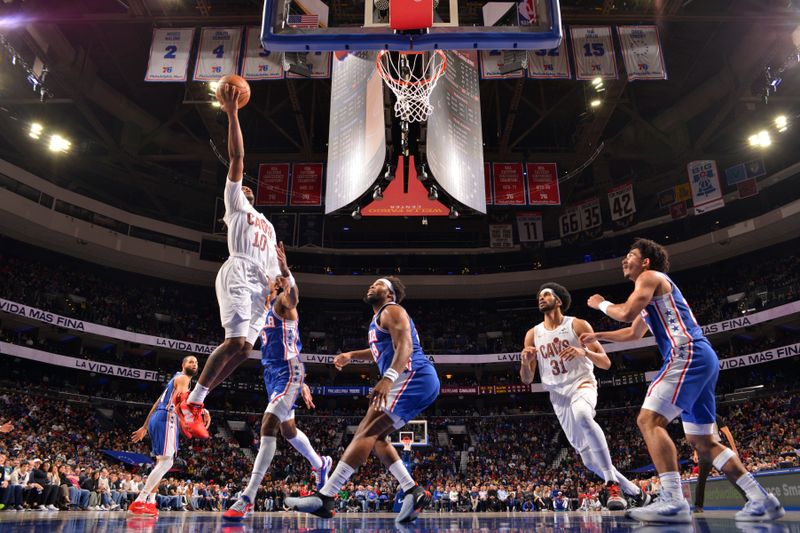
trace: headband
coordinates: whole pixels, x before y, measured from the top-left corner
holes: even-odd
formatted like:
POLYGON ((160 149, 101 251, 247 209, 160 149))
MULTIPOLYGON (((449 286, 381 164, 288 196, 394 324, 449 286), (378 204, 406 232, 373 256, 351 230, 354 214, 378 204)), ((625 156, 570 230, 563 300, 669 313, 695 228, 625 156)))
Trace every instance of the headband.
POLYGON ((394 288, 393 284, 387 279, 385 278, 380 278, 375 282, 380 282, 384 284, 392 294, 396 294, 394 288))
POLYGON ((540 296, 544 293, 549 293, 556 299, 561 303, 563 304, 563 303, 558 295, 550 288, 545 288, 539 292, 539 296, 540 296))

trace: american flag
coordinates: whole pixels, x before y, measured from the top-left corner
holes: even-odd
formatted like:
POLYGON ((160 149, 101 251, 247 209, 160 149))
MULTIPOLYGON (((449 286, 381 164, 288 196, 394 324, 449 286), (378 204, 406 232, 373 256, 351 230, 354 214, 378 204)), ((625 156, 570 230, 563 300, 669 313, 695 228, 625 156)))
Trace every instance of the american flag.
POLYGON ((296 28, 319 28, 319 17, 316 13, 312 15, 288 15, 287 19, 287 23, 289 27, 296 28))

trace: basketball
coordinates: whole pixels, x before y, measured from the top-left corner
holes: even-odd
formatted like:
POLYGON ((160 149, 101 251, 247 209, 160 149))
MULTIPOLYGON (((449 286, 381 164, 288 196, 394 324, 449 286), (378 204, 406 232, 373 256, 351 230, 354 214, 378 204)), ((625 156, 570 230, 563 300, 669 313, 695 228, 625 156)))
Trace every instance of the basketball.
POLYGON ((236 86, 240 91, 237 104, 238 109, 243 108, 248 102, 250 98, 250 87, 247 81, 239 75, 231 74, 223 77, 219 80, 216 91, 216 97, 220 104, 222 103, 220 97, 222 89, 226 84, 236 86))

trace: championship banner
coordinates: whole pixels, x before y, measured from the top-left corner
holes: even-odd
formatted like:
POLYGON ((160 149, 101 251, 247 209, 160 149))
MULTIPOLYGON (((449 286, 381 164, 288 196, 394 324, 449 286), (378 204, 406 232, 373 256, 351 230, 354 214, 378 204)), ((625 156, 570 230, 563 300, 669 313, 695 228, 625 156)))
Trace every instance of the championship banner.
POLYGON ((566 39, 562 39, 558 48, 548 49, 532 50, 528 52, 528 60, 527 77, 533 79, 572 79, 569 63, 566 39))
POLYGON ((513 232, 511 224, 492 224, 489 226, 490 236, 490 248, 513 248, 513 232))
POLYGON ((331 52, 313 51, 308 53, 306 57, 305 66, 309 72, 308 76, 294 73, 287 70, 285 77, 295 79, 323 79, 331 77, 331 52))
POLYGON ((41 362, 47 364, 96 373, 106 374, 112 376, 151 381, 159 381, 158 372, 156 371, 133 368, 55 354, 0 341, 0 354, 41 362))
POLYGON ((599 197, 594 197, 581 202, 578 206, 581 218, 581 232, 599 227, 602 225, 602 217, 599 197))
POLYGON ((628 81, 639 80, 667 80, 667 75, 657 26, 651 25, 640 25, 638 26, 618 26, 617 30, 628 81))
POLYGON ((617 221, 628 217, 636 213, 635 201, 632 182, 628 182, 609 190, 608 195, 609 205, 612 221, 617 221))
POLYGON ((719 181, 719 177, 715 161, 710 160, 691 161, 687 166, 692 193, 695 215, 702 214, 720 208, 724 206, 724 201, 719 181))
POLYGON ((560 205, 560 193, 558 179, 557 163, 527 163, 527 184, 529 200, 528 205, 560 205))
POLYGON ((493 204, 492 187, 491 172, 491 168, 490 163, 484 163, 484 171, 485 189, 486 205, 490 205, 493 204))
POLYGON ((158 28, 153 30, 153 34, 147 71, 144 81, 155 82, 185 82, 187 78, 188 61, 194 39, 194 28, 158 28))
POLYGON ((493 163, 493 181, 495 205, 525 205, 525 189, 522 163, 493 163))
POLYGON ((576 72, 576 80, 592 80, 599 77, 603 79, 617 79, 617 68, 612 37, 611 28, 607 26, 596 27, 574 26, 569 28, 572 42, 573 56, 576 72))
POLYGON ((193 78, 194 81, 216 81, 224 75, 235 74, 238 69, 238 63, 242 34, 242 29, 237 27, 231 28, 208 27, 202 28, 193 78))
POLYGON ((253 81, 260 80, 283 79, 284 75, 282 63, 282 54, 279 52, 273 52, 264 50, 260 39, 260 27, 247 27, 246 32, 246 49, 241 71, 241 75, 247 80, 253 81))
POLYGON ((289 163, 259 164, 258 181, 255 204, 257 206, 287 206, 289 198, 289 163))
POLYGON ((538 212, 532 213, 517 213, 517 223, 519 238, 520 242, 543 242, 543 225, 542 214, 538 212))
POLYGON ((501 70, 505 65, 503 51, 497 50, 481 50, 480 57, 481 79, 501 79, 522 78, 525 74, 524 69, 515 70, 504 74, 501 70))
POLYGON ((561 238, 581 232, 582 228, 581 222, 582 220, 580 209, 576 206, 572 206, 565 210, 562 215, 559 216, 559 234, 561 238))
POLYGON ((323 167, 322 163, 304 164, 299 164, 295 163, 292 167, 291 194, 290 199, 290 205, 295 206, 320 206, 322 189, 323 167))

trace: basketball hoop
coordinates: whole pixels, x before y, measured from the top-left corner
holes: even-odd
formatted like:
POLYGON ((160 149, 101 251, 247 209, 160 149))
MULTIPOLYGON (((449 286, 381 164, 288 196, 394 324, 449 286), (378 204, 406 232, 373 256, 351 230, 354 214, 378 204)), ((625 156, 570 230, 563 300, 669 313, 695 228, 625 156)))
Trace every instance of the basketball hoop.
POLYGON ((412 442, 412 438, 403 436, 405 437, 401 438, 401 442, 403 446, 403 450, 407 452, 411 452, 412 442))
POLYGON ((430 53, 422 52, 398 52, 396 57, 387 50, 381 50, 377 55, 376 68, 388 87, 392 90, 397 99, 394 107, 396 116, 405 122, 423 122, 427 120, 434 109, 429 99, 439 79, 446 69, 446 54, 441 50, 436 50, 430 53))

